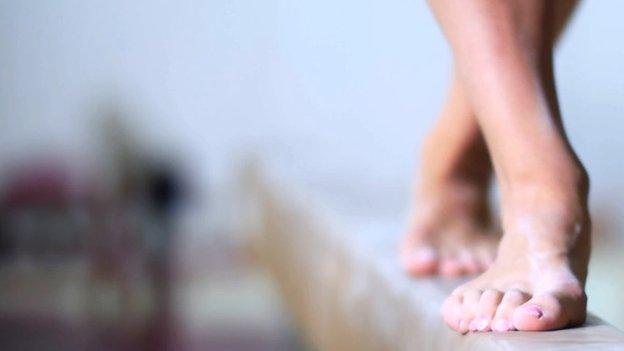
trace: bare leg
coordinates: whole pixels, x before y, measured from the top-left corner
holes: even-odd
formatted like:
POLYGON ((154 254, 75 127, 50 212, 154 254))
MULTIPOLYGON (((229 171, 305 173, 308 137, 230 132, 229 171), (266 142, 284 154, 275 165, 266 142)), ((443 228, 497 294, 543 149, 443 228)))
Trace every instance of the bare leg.
MULTIPOLYGON (((488 193, 492 169, 489 155, 474 111, 455 72, 446 104, 437 122, 424 143, 419 177, 415 183, 415 191, 408 229, 401 242, 400 253, 402 263, 407 272, 416 276, 439 274, 448 276, 479 273, 491 265, 499 236, 492 234, 488 193)), ((548 41, 551 47, 560 35, 576 5, 577 0, 553 0, 553 12, 549 19, 548 41)), ((527 22, 532 19, 525 17, 519 18, 520 22, 527 22)), ((523 25, 530 26, 530 22, 523 25)))
POLYGON ((590 245, 590 223, 587 208, 588 177, 565 137, 557 103, 552 66, 552 39, 557 29, 550 19, 557 2, 537 0, 472 0, 459 2, 451 0, 431 0, 430 4, 452 47, 462 82, 487 142, 502 195, 502 222, 504 234, 495 263, 479 277, 457 288, 443 305, 443 315, 447 324, 460 332, 496 330, 550 330, 582 323, 585 319, 586 300, 584 289, 590 245))

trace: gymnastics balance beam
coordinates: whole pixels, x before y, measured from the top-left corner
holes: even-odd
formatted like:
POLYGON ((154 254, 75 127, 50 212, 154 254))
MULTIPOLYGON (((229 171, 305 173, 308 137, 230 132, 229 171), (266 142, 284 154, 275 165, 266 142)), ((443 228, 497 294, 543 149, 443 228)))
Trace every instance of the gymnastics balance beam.
POLYGON ((264 170, 252 162, 243 172, 241 189, 245 199, 243 212, 252 249, 259 260, 272 274, 299 329, 314 349, 333 351, 338 350, 504 350, 508 351, 547 350, 624 350, 624 334, 591 314, 583 327, 547 332, 472 333, 461 335, 448 328, 441 319, 439 310, 444 298, 463 280, 441 278, 419 279, 410 278, 401 271, 396 258, 396 236, 401 226, 383 218, 371 218, 370 214, 358 216, 356 211, 348 211, 341 207, 324 202, 290 180, 264 170))

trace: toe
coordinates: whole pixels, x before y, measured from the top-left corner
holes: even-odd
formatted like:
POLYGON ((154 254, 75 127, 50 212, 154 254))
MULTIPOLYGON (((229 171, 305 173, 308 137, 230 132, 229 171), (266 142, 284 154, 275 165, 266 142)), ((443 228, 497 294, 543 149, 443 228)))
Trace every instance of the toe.
POLYGON ((495 315, 497 308, 501 301, 503 296, 502 292, 495 290, 490 289, 484 291, 481 295, 477 309, 476 316, 473 322, 474 328, 478 331, 491 331, 491 323, 495 315))
POLYGON ((464 333, 468 331, 477 331, 477 326, 475 323, 475 318, 478 308, 481 295, 482 292, 479 290, 469 290, 464 292, 462 300, 461 316, 460 318, 463 325, 461 332, 464 333))
POLYGON ((461 320, 461 308, 462 300, 461 295, 457 294, 452 294, 445 300, 442 306, 441 310, 444 322, 450 327, 458 332, 462 332, 460 328, 461 320))
POLYGON ((514 311, 527 301, 530 298, 529 295, 518 290, 513 289, 506 292, 498 306, 493 320, 491 324, 491 330, 498 332, 504 332, 514 330, 513 317, 514 311))
POLYGON ((415 228, 402 237, 399 247, 399 255, 402 267, 411 275, 416 276, 422 276, 431 275, 436 272, 438 263, 438 254, 434 247, 429 242, 424 242, 420 237, 426 233, 424 228, 415 228))
POLYGON ((462 275, 464 272, 463 267, 460 261, 456 257, 452 256, 444 256, 440 261, 439 267, 439 271, 440 275, 448 277, 456 277, 462 275))
POLYGON ((415 249, 409 254, 404 255, 403 262, 404 267, 409 274, 415 276, 426 276, 434 274, 436 272, 438 264, 438 256, 436 250, 430 246, 423 246, 415 249))
POLYGON ((494 252, 492 249, 483 247, 476 251, 476 257, 482 269, 482 270, 486 270, 491 266, 494 261, 494 252))
POLYGON ((516 329, 523 331, 542 331, 562 328, 569 324, 570 320, 559 299, 551 294, 541 294, 534 297, 516 309, 513 314, 513 324, 516 329))
POLYGON ((482 267, 479 261, 474 253, 467 250, 462 250, 458 258, 463 271, 468 274, 477 274, 482 271, 482 267))

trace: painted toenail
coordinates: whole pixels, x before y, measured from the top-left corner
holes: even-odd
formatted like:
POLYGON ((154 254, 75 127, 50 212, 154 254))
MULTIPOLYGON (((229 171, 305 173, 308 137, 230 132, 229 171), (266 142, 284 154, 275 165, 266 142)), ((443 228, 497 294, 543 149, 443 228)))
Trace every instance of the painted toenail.
POLYGON ((497 321, 496 321, 493 326, 493 330, 497 331, 502 332, 510 331, 512 329, 511 326, 511 324, 506 320, 502 319, 497 321))
POLYGON ((535 305, 529 305, 525 307, 525 311, 536 318, 540 319, 543 315, 543 312, 539 306, 535 305))

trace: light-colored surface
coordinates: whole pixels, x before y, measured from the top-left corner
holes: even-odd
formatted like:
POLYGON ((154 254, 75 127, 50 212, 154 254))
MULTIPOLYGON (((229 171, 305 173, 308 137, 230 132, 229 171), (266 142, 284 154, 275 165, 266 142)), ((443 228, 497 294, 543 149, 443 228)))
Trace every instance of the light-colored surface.
MULTIPOLYGON (((129 105, 127 121, 145 144, 177 148, 190 158, 192 174, 210 199, 214 189, 223 189, 238 155, 251 148, 292 168, 328 189, 336 189, 332 203, 345 204, 346 210, 357 207, 360 216, 367 211, 397 221, 404 212, 410 179, 417 157, 416 148, 440 107, 448 77, 450 57, 447 47, 424 1, 400 0, 375 1, 209 0, 164 1, 0 0, 0 160, 3 170, 6 163, 32 153, 58 150, 97 162, 98 147, 95 121, 107 104, 129 105)), ((592 177, 591 201, 597 237, 589 278, 590 308, 602 317, 624 329, 624 284, 620 270, 623 265, 624 185, 622 154, 624 147, 624 74, 623 1, 617 0, 583 1, 557 50, 556 70, 565 124, 573 142, 592 177)), ((204 211, 221 210, 221 203, 210 204, 204 211)))
POLYGON ((357 217, 354 212, 342 211, 325 196, 296 188, 281 176, 270 175, 253 167, 246 171, 244 180, 248 203, 247 211, 252 210, 256 225, 249 227, 253 245, 260 258, 273 274, 290 308, 303 331, 316 348, 323 350, 560 350, 624 350, 624 333, 592 316, 583 327, 544 333, 515 332, 509 333, 473 333, 463 336, 452 331, 444 325, 439 315, 439 309, 444 297, 461 281, 440 279, 410 279, 402 273, 397 264, 392 240, 387 239, 399 230, 395 222, 369 215, 357 217))

